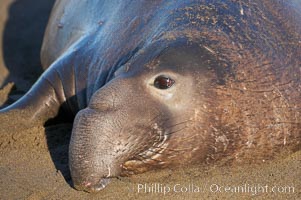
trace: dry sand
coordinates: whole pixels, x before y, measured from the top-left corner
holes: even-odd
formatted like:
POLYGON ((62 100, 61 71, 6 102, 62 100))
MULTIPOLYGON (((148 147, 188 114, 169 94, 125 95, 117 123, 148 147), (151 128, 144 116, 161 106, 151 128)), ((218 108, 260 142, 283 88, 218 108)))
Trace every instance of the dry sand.
MULTIPOLYGON (((47 127, 37 126, 27 127, 19 125, 24 120, 19 113, 14 113, 8 116, 0 116, 0 199, 141 199, 275 199, 301 199, 301 151, 288 156, 283 156, 271 161, 267 161, 260 164, 233 166, 194 166, 156 171, 130 177, 115 179, 104 190, 97 194, 90 194, 74 190, 70 185, 70 176, 68 168, 68 146, 72 125, 68 124, 60 124, 47 127), (216 191, 218 186, 221 191, 216 191)), ((41 71, 39 59, 39 49, 41 44, 43 29, 47 21, 48 14, 53 1, 49 0, 38 1, 34 0, 1 0, 0 7, 0 35, 2 39, 0 43, 0 85, 4 86, 0 91, 0 105, 11 103, 21 96, 37 78, 41 71), (15 86, 6 82, 14 82, 15 86)))

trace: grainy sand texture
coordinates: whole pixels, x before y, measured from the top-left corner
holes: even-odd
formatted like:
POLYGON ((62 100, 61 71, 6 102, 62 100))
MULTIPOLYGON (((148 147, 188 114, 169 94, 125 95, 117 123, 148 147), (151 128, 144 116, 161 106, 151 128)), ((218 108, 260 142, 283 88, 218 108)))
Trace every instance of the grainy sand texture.
MULTIPOLYGON (((104 190, 96 194, 91 194, 78 191, 72 188, 70 174, 68 167, 68 148, 72 124, 59 124, 46 127, 40 126, 21 126, 19 122, 26 123, 26 119, 22 119, 17 112, 4 116, 0 116, 0 199, 6 200, 11 199, 113 199, 274 199, 301 199, 301 151, 297 152, 288 156, 281 156, 271 161, 267 161, 260 164, 231 165, 223 166, 218 165, 204 166, 190 166, 154 171, 130 177, 115 178, 104 190)), ((43 34, 51 8, 54 0, 1 0, 0 5, 0 93, 0 105, 7 105, 17 100, 28 90, 42 72, 39 57, 39 53, 43 34)))

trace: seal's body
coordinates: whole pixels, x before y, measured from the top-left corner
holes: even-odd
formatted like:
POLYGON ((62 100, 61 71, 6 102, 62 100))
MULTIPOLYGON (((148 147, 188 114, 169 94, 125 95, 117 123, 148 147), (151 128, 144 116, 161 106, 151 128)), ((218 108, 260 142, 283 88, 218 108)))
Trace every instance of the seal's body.
POLYGON ((151 169, 195 162, 212 162, 224 157, 237 161, 269 158, 283 149, 300 150, 301 124, 301 73, 300 69, 301 41, 301 3, 296 1, 287 2, 271 1, 219 1, 215 0, 201 1, 176 1, 172 0, 158 1, 130 1, 60 0, 55 3, 45 36, 41 54, 43 66, 47 69, 38 81, 24 97, 14 104, 1 111, 3 113, 22 108, 31 113, 33 122, 39 119, 45 121, 56 116, 60 109, 69 114, 71 118, 75 117, 69 152, 69 164, 74 185, 78 189, 89 191, 97 191, 103 188, 111 178, 123 174, 137 173, 151 169))

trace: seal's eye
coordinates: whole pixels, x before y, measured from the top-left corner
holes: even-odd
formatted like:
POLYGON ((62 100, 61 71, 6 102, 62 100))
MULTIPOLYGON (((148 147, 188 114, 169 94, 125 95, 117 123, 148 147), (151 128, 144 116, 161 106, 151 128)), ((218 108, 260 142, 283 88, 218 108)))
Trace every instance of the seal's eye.
POLYGON ((155 79, 154 84, 155 87, 159 89, 167 89, 171 87, 172 87, 175 82, 174 80, 168 77, 164 76, 160 75, 162 76, 159 76, 155 79))

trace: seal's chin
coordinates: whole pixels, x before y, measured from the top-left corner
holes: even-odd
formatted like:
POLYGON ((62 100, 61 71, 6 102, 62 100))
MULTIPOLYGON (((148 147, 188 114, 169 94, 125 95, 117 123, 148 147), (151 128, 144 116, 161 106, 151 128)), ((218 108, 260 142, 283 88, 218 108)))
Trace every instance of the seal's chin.
POLYGON ((91 193, 95 193, 98 192, 106 187, 111 181, 111 179, 109 178, 102 178, 96 183, 94 183, 86 181, 80 184, 74 184, 74 187, 78 190, 87 192, 91 193))

